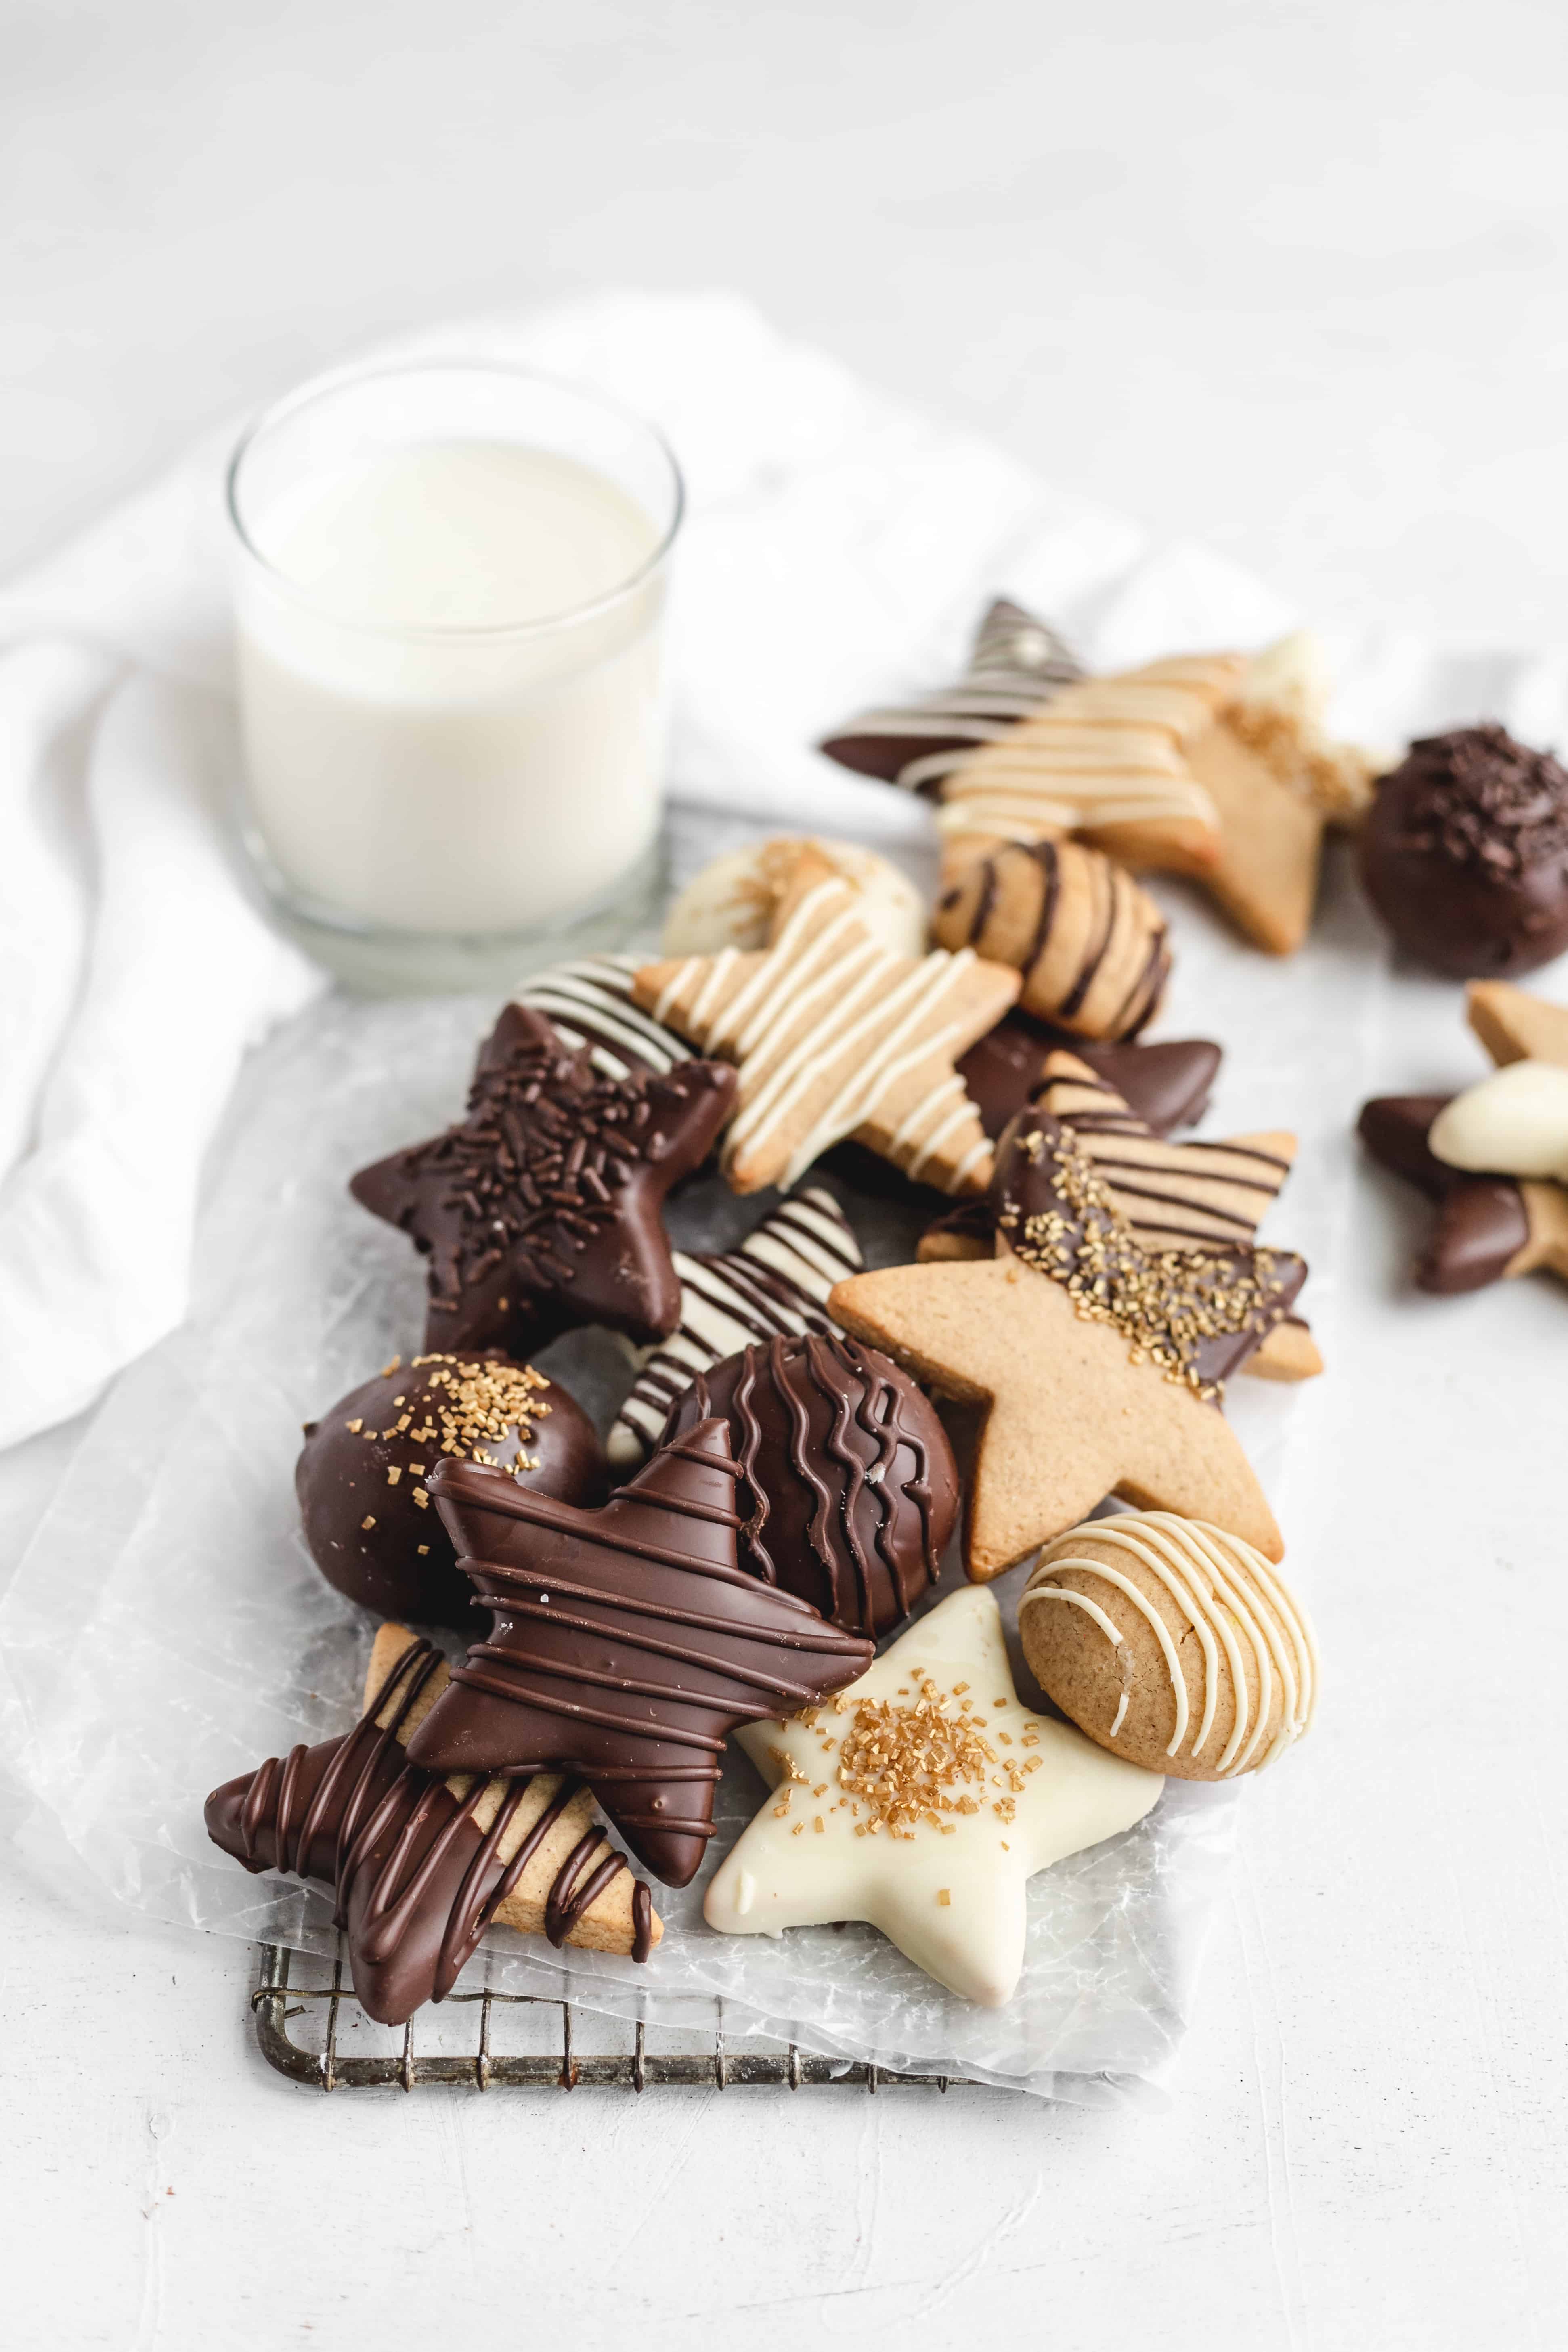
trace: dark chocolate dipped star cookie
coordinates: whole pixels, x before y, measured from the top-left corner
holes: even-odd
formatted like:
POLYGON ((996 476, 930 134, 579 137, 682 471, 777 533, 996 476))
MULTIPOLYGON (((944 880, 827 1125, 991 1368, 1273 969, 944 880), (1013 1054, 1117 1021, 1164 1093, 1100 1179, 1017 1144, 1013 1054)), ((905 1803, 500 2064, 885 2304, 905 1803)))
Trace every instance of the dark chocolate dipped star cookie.
POLYGON ((599 1511, 583 1511, 520 1487, 502 1473, 468 1463, 442 1462, 431 1486, 479 1601, 493 1613, 491 1636, 472 1648, 409 1745, 411 1760, 439 1771, 521 1773, 558 1768, 578 1771, 635 1853, 666 1883, 683 1886, 695 1875, 712 1830, 712 1802, 725 1740, 737 1725, 810 1706, 856 1679, 871 1660, 871 1645, 827 1624, 807 1602, 760 1581, 738 1565, 737 1465, 723 1420, 701 1421, 658 1454, 599 1511))
POLYGON ((481 1051, 464 1120, 429 1141, 405 1149, 356 1174, 350 1188, 363 1206, 403 1230, 429 1258, 426 1349, 458 1353, 497 1346, 523 1356, 570 1328, 601 1323, 648 1346, 667 1336, 679 1320, 680 1289, 659 1213, 668 1190, 704 1159, 731 1108, 736 1073, 723 1063, 687 1060, 668 1072, 613 1079, 595 1073, 585 1053, 568 1053, 542 1013, 509 1004, 481 1051))
POLYGON ((965 1564, 972 1578, 984 1581, 1078 1521, 1111 1492, 1134 1505, 1209 1520, 1278 1559, 1283 1545, 1263 1494, 1217 1404, 1224 1381, 1288 1311, 1307 1271, 1300 1257, 1253 1249, 1146 1250, 1114 1213, 1105 1182, 1068 1129, 1035 1108, 1021 1114, 1001 1146, 991 1200, 999 1232, 994 1259, 895 1267, 851 1277, 830 1294, 829 1308, 847 1328, 889 1352, 942 1394, 987 1407, 970 1491, 965 1564))

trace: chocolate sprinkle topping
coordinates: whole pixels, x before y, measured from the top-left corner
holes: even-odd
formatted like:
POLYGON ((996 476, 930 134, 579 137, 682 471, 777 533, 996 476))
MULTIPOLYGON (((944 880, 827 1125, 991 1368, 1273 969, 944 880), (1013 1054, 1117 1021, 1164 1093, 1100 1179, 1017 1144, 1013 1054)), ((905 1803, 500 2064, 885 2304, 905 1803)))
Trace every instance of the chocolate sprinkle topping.
POLYGON ((1419 851, 1435 851, 1457 866, 1479 867, 1491 878, 1514 877, 1541 859, 1568 859, 1568 773, 1555 757, 1520 743, 1500 724, 1486 724, 1415 741, 1397 775, 1402 782, 1398 846, 1419 851))

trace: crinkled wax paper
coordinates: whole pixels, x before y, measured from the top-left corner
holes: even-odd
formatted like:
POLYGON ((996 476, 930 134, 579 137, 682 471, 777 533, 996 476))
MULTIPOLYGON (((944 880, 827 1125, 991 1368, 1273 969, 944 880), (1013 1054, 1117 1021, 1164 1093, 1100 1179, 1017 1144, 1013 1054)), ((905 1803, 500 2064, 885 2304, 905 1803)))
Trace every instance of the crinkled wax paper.
MULTIPOLYGON (((324 1954, 335 1948, 326 1899, 291 1881, 251 1877, 206 1842, 201 1811, 208 1790, 268 1756, 343 1729, 355 1717, 373 1625, 319 1579, 299 1534, 291 1475, 302 1423, 421 1336, 423 1276, 408 1244, 352 1203, 344 1181, 356 1167, 442 1126, 461 1100, 473 1049, 494 1008, 468 1002, 363 1004, 332 999, 277 1036, 251 1063, 211 1170, 187 1326, 124 1374, 99 1412, 0 1612, 0 1737, 49 1838, 68 1847, 108 1895, 153 1917, 324 1954)), ((768 2035, 829 2056, 949 2073, 1094 2102, 1157 2084, 1180 2039, 1235 1821, 1234 1791, 1173 1782, 1144 1823, 1033 1881, 1026 1974, 1007 2007, 988 2011, 945 1994, 870 1928, 798 1930, 778 1939, 715 1935, 701 1923, 702 1888, 654 1889, 666 1938, 647 1967, 497 1931, 472 1969, 494 1984, 665 2027, 710 2024, 721 1996, 728 2032, 768 2035)), ((1313 1261, 1307 1305, 1331 1356, 1332 1258, 1343 1172, 1335 1158, 1355 1082, 1369 962, 1341 950, 1333 914, 1313 946, 1288 968, 1247 952, 1191 903, 1183 908, 1179 989, 1161 1034, 1216 1034, 1228 1046, 1221 1098, 1205 1131, 1300 1125, 1309 1148, 1268 1234, 1313 1261)), ((1310 1485, 1309 1398, 1238 1380, 1231 1408, 1288 1528, 1290 1487, 1310 1485)), ((544 1359, 605 1423, 631 1375, 626 1354, 605 1334, 576 1334, 544 1359)), ((672 1205, 671 1225, 688 1247, 727 1244, 766 1209, 705 1180, 672 1205)), ((843 1190, 871 1262, 899 1260, 918 1227, 906 1210, 843 1190)), ((719 1793, 711 1871, 762 1800, 760 1781, 733 1752, 719 1793)), ((1292 1545, 1292 1577, 1309 1582, 1310 1561, 1292 1545)), ((1005 1610, 1022 1570, 999 1588, 1005 1610)))

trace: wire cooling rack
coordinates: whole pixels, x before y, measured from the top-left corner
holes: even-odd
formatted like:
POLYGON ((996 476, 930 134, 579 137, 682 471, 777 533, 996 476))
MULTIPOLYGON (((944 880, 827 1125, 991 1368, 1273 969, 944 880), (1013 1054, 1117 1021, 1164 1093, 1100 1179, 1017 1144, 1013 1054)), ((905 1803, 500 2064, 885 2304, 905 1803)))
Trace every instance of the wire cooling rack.
MULTIPOLYGON (((643 2023, 634 2024, 630 2049, 615 2054, 579 2049, 577 2020, 572 2003, 486 1990, 452 1993, 438 2011, 426 2011, 400 2030, 400 2048, 365 2055, 341 2046, 368 2026, 371 2034, 384 2032, 365 2020, 346 1972, 342 1946, 333 1963, 310 1961, 271 1944, 259 1947, 259 1979, 250 1998, 258 2046, 270 2065, 289 2079, 323 2091, 391 2085, 407 2091, 431 2084, 493 2088, 620 2088, 638 2093, 657 2085, 727 2089, 759 2084, 798 2089, 824 2085, 858 2087, 874 2094, 883 2087, 908 2086, 946 2091, 962 2077, 895 2073, 867 2063, 849 2063, 801 2053, 793 2043, 784 2052, 727 2046, 721 2001, 711 2039, 697 2051, 649 2050, 643 2023), (449 2040, 455 2011, 474 2027, 466 2052, 416 2047, 416 2024, 429 2036, 435 2018, 449 2040), (509 2053, 494 2046, 513 2022, 527 2025, 530 2039, 547 2041, 549 2048, 509 2053), (289 2028, 302 2019, 305 2039, 297 2039, 289 2028), (325 1981, 295 1981, 312 1975, 325 1981)), ((593 2029, 605 2035, 610 2021, 595 2016, 593 2029)))

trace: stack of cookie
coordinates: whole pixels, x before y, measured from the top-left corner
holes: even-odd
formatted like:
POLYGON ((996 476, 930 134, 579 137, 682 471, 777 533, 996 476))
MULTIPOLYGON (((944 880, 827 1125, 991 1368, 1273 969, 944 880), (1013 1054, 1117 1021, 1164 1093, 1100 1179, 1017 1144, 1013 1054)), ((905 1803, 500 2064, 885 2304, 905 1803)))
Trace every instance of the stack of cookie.
MULTIPOLYGON (((969 803, 964 866, 931 920, 884 862, 827 843, 777 842, 709 872, 676 907, 663 958, 594 958, 540 976, 504 1012, 481 1052, 464 1115, 353 1178, 353 1197, 423 1253, 429 1297, 422 1340, 310 1423, 296 1474, 307 1542, 329 1580, 380 1620, 359 1724, 242 1774, 208 1799, 209 1832, 242 1864, 329 1884, 363 2006, 389 2022, 445 1994, 492 1922, 647 1962, 665 1930, 634 1863, 677 1888, 710 1868, 701 1932, 756 1933, 847 1918, 871 1921, 955 1995, 993 2005, 1011 1999, 1023 1967, 1028 1881, 1066 1855, 1126 1831, 1158 1803, 1165 1776, 1220 1780, 1268 1762, 1308 1727, 1317 1679, 1310 1631, 1279 1571, 1282 1538, 1223 1406, 1234 1373, 1304 1377, 1319 1361, 1296 1307, 1307 1268, 1256 1234, 1290 1169, 1290 1136, 1171 1139, 1201 1114, 1220 1054, 1204 1041, 1139 1045, 1169 966, 1162 922, 1097 836, 1197 847, 1204 787, 1154 796, 1137 780, 1179 719, 1205 772, 1264 754, 1240 671, 1143 681, 1039 754, 1058 783, 1095 730, 1133 778, 1029 836, 999 830, 995 797, 969 803), (606 1446, 537 1353, 582 1328, 612 1334, 637 1361, 606 1446), (761 1212, 738 1246, 700 1255, 672 1246, 664 1204, 709 1171, 761 1212), (908 1262, 866 1270, 861 1242, 888 1243, 880 1206, 844 1177, 868 1152, 931 1228, 908 1262), (769 1783, 758 1817, 713 1869, 713 1792, 731 1738, 769 1783), (1029 1706, 1015 1688, 994 1579, 1038 1553, 1016 1610, 1024 1652, 1049 1706, 1029 1706), (447 1625, 465 1637, 451 1663, 419 1628, 447 1625), (953 1544, 967 1580, 933 1598, 953 1544)), ((957 799, 971 763, 1018 740, 1040 693, 1084 697, 1056 642, 1002 614, 963 689, 881 726, 957 799)))

